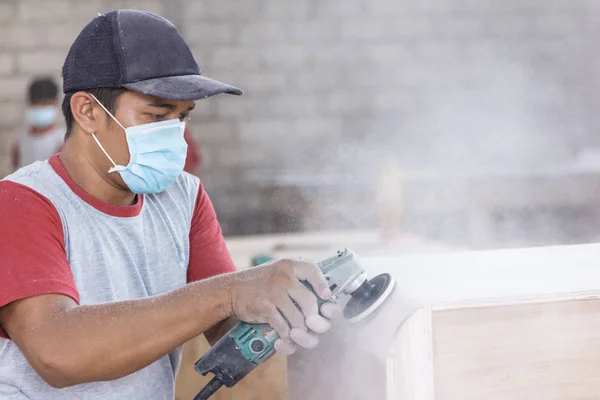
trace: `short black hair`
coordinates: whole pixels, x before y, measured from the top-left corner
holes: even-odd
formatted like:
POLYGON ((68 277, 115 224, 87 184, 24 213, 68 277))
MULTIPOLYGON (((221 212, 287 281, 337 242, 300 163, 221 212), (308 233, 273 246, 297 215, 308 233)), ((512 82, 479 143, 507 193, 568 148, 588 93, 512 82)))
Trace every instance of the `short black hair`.
POLYGON ((30 104, 35 104, 44 101, 58 101, 58 87, 54 80, 50 77, 39 77, 32 80, 28 88, 28 100, 30 104))
MULTIPOLYGON (((93 88, 84 91, 93 95, 105 106, 108 111, 114 115, 116 111, 117 99, 128 89, 120 88, 93 88)), ((70 103, 72 97, 75 92, 71 92, 66 94, 65 95, 62 105, 62 111, 65 119, 66 129, 65 140, 71 136, 73 122, 74 120, 70 103)))

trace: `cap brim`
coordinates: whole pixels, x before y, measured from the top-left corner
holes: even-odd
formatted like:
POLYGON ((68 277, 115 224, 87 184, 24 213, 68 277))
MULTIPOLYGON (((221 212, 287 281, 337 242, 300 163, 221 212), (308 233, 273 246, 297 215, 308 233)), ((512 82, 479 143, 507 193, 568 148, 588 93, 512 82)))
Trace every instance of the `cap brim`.
POLYGON ((199 75, 182 75, 150 79, 121 85, 127 89, 148 95, 165 99, 187 101, 203 99, 221 93, 226 93, 236 95, 242 95, 243 91, 236 87, 199 75))

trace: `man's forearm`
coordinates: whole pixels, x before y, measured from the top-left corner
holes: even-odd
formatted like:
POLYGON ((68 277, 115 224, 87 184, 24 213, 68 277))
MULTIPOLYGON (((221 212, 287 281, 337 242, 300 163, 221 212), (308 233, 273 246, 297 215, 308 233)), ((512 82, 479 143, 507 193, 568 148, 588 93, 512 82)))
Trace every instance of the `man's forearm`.
MULTIPOLYGON (((151 298, 98 305, 80 306, 58 311, 34 328, 29 334, 37 336, 33 339, 38 345, 33 347, 44 358, 33 364, 41 365, 45 373, 51 376, 54 386, 69 386, 85 382, 116 379, 142 369, 190 339, 200 334, 231 315, 227 283, 227 277, 219 277, 194 283, 171 293, 151 298)), ((30 360, 36 358, 37 354, 26 354, 30 360)))

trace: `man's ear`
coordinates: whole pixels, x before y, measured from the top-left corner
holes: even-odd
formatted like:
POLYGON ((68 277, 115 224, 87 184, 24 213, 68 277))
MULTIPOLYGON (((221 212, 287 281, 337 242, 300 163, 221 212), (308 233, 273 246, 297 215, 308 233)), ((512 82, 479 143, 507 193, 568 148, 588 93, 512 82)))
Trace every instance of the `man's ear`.
POLYGON ((88 134, 95 133, 99 130, 101 123, 105 123, 105 114, 103 110, 96 102, 89 93, 81 91, 73 94, 70 100, 71 111, 75 122, 79 125, 84 132, 88 134))

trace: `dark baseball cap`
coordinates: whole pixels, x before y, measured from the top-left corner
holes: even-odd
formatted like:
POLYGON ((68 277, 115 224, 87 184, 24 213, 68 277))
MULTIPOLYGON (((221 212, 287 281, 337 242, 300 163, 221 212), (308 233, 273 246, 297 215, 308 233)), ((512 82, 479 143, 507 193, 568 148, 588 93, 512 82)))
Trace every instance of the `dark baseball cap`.
POLYGON ((116 10, 96 17, 83 29, 72 45, 63 66, 63 92, 67 93, 101 87, 121 87, 152 96, 173 100, 196 100, 222 93, 242 95, 242 89, 202 76, 199 67, 186 42, 173 24, 164 18, 148 12, 135 10, 116 10))

